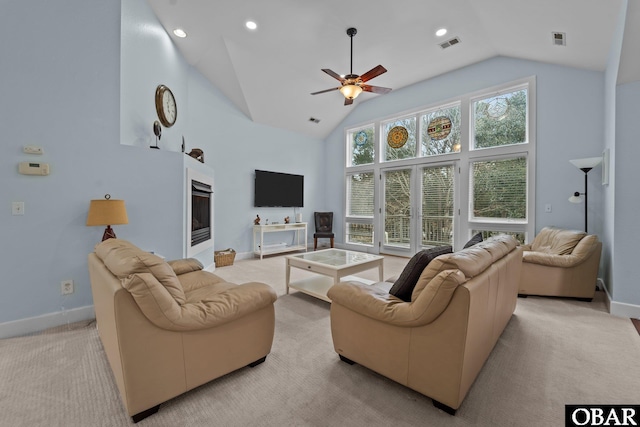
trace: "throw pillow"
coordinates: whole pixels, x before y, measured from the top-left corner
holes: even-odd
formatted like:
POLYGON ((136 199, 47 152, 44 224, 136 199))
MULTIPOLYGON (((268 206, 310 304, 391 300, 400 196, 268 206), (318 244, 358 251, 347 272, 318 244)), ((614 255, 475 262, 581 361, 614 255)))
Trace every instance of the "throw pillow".
POLYGON ((465 249, 483 241, 482 233, 480 232, 476 234, 464 245, 463 249, 464 248, 465 249))
POLYGON ((417 253, 411 258, 394 284, 389 291, 390 294, 407 302, 411 301, 411 296, 414 288, 422 272, 431 260, 435 259, 437 256, 448 253, 452 253, 452 246, 441 246, 423 250, 417 253))

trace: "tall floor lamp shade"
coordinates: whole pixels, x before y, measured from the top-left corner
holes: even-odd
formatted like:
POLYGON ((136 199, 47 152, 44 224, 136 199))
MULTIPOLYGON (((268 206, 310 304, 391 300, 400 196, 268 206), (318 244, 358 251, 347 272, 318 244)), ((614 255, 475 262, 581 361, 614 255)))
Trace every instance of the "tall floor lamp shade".
POLYGON ((580 203, 583 201, 580 197, 582 194, 584 196, 585 208, 585 232, 587 232, 588 226, 588 217, 587 194, 587 180, 588 172, 596 166, 602 162, 602 157, 591 157, 593 158, 588 158, 569 160, 572 164, 584 172, 584 179, 585 183, 584 188, 584 193, 576 192, 568 200, 573 203, 580 203))
POLYGON ((91 200, 86 225, 89 226, 106 226, 103 236, 102 241, 112 238, 116 238, 115 231, 110 227, 113 225, 128 224, 128 219, 124 200, 112 200, 110 195, 106 193, 105 199, 91 200))

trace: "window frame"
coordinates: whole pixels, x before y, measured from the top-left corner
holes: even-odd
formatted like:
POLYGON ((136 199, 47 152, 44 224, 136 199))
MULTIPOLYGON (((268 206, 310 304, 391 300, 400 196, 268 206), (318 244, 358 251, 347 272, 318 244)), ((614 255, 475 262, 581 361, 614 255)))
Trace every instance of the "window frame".
POLYGON ((523 78, 445 100, 420 108, 398 113, 344 128, 344 137, 346 142, 344 215, 343 222, 345 249, 366 250, 377 254, 384 245, 381 239, 385 228, 382 222, 383 198, 381 194, 382 169, 410 166, 429 167, 443 163, 453 163, 458 170, 455 179, 454 248, 461 248, 471 236, 471 230, 489 231, 522 232, 527 242, 535 233, 536 127, 536 76, 523 78), (498 219, 488 221, 472 218, 470 211, 472 204, 472 192, 470 174, 472 162, 498 160, 515 157, 525 157, 527 162, 526 183, 527 194, 526 220, 516 222, 498 219), (473 106, 475 101, 506 93, 513 92, 523 89, 527 91, 526 142, 499 146, 473 149, 472 145, 475 140, 473 106), (449 108, 457 105, 460 107, 460 151, 433 155, 422 155, 422 116, 438 110, 449 108), (384 125, 393 121, 404 119, 415 116, 416 124, 416 137, 415 158, 385 160, 386 156, 384 125), (374 218, 366 218, 347 215, 348 203, 347 184, 349 175, 373 171, 374 177, 374 218), (349 134, 372 125, 374 126, 374 164, 349 166, 351 158, 349 134), (347 223, 364 223, 373 225, 373 245, 347 244, 347 223))

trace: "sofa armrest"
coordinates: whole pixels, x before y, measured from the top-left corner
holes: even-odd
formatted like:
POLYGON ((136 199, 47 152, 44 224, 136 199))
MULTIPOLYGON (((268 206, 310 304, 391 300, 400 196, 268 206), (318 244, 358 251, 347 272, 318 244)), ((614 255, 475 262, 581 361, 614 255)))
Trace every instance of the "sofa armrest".
POLYGON ((578 265, 583 262, 585 258, 569 254, 565 255, 559 255, 541 252, 525 251, 523 253, 523 262, 527 263, 538 264, 553 267, 569 268, 578 265))
POLYGON ((327 295, 332 301, 360 314, 395 326, 414 327, 428 324, 437 318, 447 306, 456 288, 466 280, 463 274, 458 270, 446 270, 435 276, 415 301, 406 302, 392 295, 377 287, 365 285, 357 282, 343 282, 335 285, 330 288, 327 295))
POLYGON ((187 258, 185 259, 181 259, 166 261, 169 265, 174 271, 176 275, 181 275, 190 272, 201 270, 203 269, 203 265, 197 259, 193 258, 187 258))

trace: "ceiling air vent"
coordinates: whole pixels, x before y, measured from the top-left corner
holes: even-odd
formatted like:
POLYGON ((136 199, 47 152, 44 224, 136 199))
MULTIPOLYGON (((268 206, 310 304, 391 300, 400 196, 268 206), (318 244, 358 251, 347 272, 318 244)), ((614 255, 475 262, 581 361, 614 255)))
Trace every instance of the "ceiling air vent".
POLYGON ((320 122, 320 119, 314 118, 315 117, 310 117, 309 120, 311 122, 316 123, 316 124, 320 122))
POLYGON ((458 36, 440 44, 441 49, 445 49, 449 47, 460 43, 461 42, 458 36))
POLYGON ((554 45, 561 46, 566 46, 566 33, 558 32, 553 32, 552 35, 552 40, 554 45))

